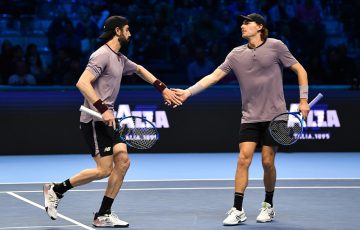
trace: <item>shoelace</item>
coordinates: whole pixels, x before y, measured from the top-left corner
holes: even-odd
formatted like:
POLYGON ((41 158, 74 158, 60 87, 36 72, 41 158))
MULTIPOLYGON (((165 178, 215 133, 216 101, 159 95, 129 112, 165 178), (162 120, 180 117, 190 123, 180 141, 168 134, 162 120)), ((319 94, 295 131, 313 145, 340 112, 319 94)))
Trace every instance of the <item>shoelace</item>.
POLYGON ((234 212, 234 211, 235 210, 231 209, 225 214, 229 215, 234 212))
POLYGON ((263 208, 259 209, 261 212, 261 213, 265 212, 267 215, 272 216, 274 212, 271 210, 269 209, 271 208, 267 208, 261 207, 263 208))
POLYGON ((49 193, 49 198, 50 202, 54 204, 55 208, 57 208, 59 202, 59 198, 57 197, 55 196, 57 195, 53 196, 50 194, 49 193))
POLYGON ((117 215, 115 213, 111 213, 109 216, 109 217, 117 219, 119 219, 117 215))
POLYGON ((118 216, 114 213, 109 213, 111 214, 107 214, 103 215, 107 218, 105 219, 113 220, 114 219, 119 220, 118 216))

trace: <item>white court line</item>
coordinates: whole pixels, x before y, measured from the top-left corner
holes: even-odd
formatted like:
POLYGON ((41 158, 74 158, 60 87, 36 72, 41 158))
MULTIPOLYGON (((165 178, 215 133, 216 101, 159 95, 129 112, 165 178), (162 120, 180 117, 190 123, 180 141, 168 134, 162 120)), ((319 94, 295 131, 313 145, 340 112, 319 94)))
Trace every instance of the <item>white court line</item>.
MULTIPOLYGON (((25 202, 43 210, 45 210, 46 209, 42 206, 34 202, 16 194, 13 192, 8 192, 6 193, 25 202)), ((59 217, 72 223, 80 227, 90 230, 94 230, 96 229, 87 226, 81 223, 63 215, 58 213, 58 217, 59 217)))
MULTIPOLYGON (((234 189, 234 187, 181 187, 170 187, 166 188, 129 188, 119 190, 121 191, 156 191, 177 190, 227 190, 234 189)), ((278 189, 360 189, 360 186, 280 186, 274 188, 278 189)), ((0 191, 0 194, 5 193, 40 193, 44 191, 40 190, 24 190, 22 191, 0 191)), ((69 190, 69 192, 102 192, 106 190, 104 189, 72 189, 74 190, 69 190)), ((262 186, 259 186, 255 187, 247 187, 247 189, 264 189, 264 187, 262 186)), ((41 207, 44 209, 42 206, 41 207)))
MULTIPOLYGON (((185 181, 183 182, 190 181, 232 181, 235 179, 233 178, 221 178, 217 179, 171 179, 151 180, 124 180, 124 182, 178 182, 185 181)), ((291 180, 321 180, 360 180, 360 178, 277 178, 277 181, 286 180, 284 181, 291 180)), ((0 185, 17 185, 36 184, 40 184, 49 183, 49 181, 45 181, 47 182, 4 182, 0 183, 0 185)), ((104 180, 100 180, 91 182, 92 183, 107 183, 107 179, 102 179, 104 180)), ((255 181, 259 180, 263 181, 263 178, 249 178, 250 181, 255 180, 255 181)))
POLYGON ((14 227, 0 227, 0 230, 7 229, 28 229, 45 228, 68 228, 72 227, 71 228, 76 226, 78 225, 60 225, 62 226, 57 225, 54 225, 50 226, 30 226, 14 227))

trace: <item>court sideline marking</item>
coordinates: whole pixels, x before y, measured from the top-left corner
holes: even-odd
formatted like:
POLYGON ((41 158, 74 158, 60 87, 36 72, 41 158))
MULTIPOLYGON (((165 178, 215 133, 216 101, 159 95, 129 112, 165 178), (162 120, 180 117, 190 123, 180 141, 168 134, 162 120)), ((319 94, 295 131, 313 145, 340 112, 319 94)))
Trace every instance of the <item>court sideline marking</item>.
MULTIPOLYGON (((21 196, 16 194, 13 192, 7 192, 7 194, 8 194, 27 203, 32 205, 43 210, 45 210, 46 209, 42 206, 36 203, 21 196)), ((58 214, 58 218, 59 217, 72 223, 85 229, 91 230, 95 230, 96 229, 87 226, 79 222, 72 219, 61 214, 58 214)))
POLYGON ((55 228, 53 227, 60 228, 71 228, 76 226, 78 225, 63 225, 59 226, 30 226, 14 227, 0 227, 0 230, 2 229, 6 230, 4 229, 27 229, 42 228, 55 228))
MULTIPOLYGON (((221 178, 217 179, 171 179, 151 180, 125 180, 123 181, 127 183, 136 182, 180 182, 185 181, 183 182, 192 181, 232 181, 235 179, 231 178, 221 178)), ((318 181, 327 180, 360 180, 360 178, 277 178, 277 181, 281 181, 298 180, 300 181, 305 180, 320 180, 318 181)), ((48 181, 46 182, 0 182, 0 185, 17 185, 36 184, 40 184, 49 183, 48 181)), ((107 183, 107 179, 102 179, 104 180, 99 180, 91 182, 92 183, 107 183)), ((263 180, 263 178, 249 178, 249 181, 256 181, 263 180)))
MULTIPOLYGON (((174 190, 230 190, 235 188, 233 187, 167 187, 169 188, 163 187, 164 188, 159 187, 161 188, 126 188, 119 190, 122 191, 153 191, 174 190)), ((360 186, 280 186, 274 188, 278 189, 360 189, 360 186)), ((39 193, 44 192, 41 190, 20 190, 16 191, 0 191, 0 194, 5 193, 17 195, 14 193, 39 193)), ((72 189, 74 190, 69 190, 69 192, 102 192, 106 190, 104 189, 72 189)), ((264 189, 263 185, 256 187, 247 187, 247 189, 264 189)), ((41 205, 40 208, 44 209, 41 205)), ((22 198, 25 199, 27 198, 22 198)))

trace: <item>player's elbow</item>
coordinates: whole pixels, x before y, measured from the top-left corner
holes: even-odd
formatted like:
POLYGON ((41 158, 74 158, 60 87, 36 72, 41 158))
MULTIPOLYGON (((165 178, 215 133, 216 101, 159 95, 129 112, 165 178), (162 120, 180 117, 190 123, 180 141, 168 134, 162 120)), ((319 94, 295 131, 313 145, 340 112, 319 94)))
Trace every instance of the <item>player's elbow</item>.
POLYGON ((79 89, 80 89, 81 85, 81 84, 80 80, 78 80, 75 86, 79 89))
POLYGON ((303 75, 307 76, 307 73, 303 66, 299 63, 297 63, 290 67, 292 71, 293 70, 297 75, 305 76, 303 75))
POLYGON ((145 68, 141 65, 137 65, 137 69, 136 72, 138 75, 142 75, 144 71, 145 68))
POLYGON ((86 86, 86 82, 80 78, 76 84, 76 86, 81 92, 86 86))

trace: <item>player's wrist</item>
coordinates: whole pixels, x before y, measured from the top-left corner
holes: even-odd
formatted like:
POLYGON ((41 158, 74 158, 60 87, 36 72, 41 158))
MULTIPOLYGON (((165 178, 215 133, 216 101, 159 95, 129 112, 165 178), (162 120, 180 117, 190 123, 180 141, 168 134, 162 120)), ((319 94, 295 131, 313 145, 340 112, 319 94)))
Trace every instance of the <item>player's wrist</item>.
POLYGON ((167 88, 166 84, 165 84, 158 79, 156 79, 153 84, 154 87, 161 93, 167 88))
POLYGON ((93 106, 102 114, 108 110, 108 108, 106 104, 104 104, 104 102, 100 99, 98 100, 97 101, 93 103, 93 106))
POLYGON ((198 94, 206 89, 202 84, 198 82, 199 83, 197 83, 192 86, 191 86, 188 88, 186 89, 190 92, 190 96, 194 96, 194 95, 198 94))
POLYGON ((185 90, 186 97, 187 96, 189 97, 192 96, 192 94, 190 90, 188 89, 190 88, 186 89, 185 90))
POLYGON ((306 99, 307 101, 308 97, 308 90, 309 92, 308 88, 309 89, 308 85, 300 85, 299 88, 300 99, 306 99))

